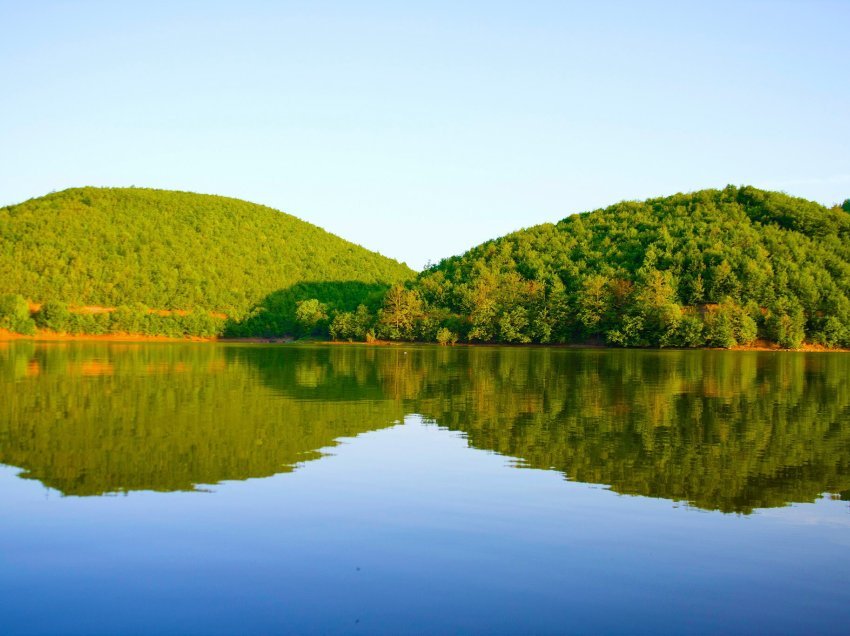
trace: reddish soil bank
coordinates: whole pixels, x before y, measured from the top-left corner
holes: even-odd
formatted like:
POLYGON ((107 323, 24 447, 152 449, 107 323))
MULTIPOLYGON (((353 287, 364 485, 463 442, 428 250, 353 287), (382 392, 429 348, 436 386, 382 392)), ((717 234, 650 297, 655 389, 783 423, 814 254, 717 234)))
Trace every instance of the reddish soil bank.
POLYGON ((92 335, 83 334, 75 335, 39 330, 35 335, 31 336, 17 334, 0 329, 0 341, 17 340, 56 341, 93 341, 116 342, 174 342, 193 341, 202 342, 215 341, 217 338, 187 337, 175 338, 164 336, 152 336, 137 334, 114 334, 92 335))

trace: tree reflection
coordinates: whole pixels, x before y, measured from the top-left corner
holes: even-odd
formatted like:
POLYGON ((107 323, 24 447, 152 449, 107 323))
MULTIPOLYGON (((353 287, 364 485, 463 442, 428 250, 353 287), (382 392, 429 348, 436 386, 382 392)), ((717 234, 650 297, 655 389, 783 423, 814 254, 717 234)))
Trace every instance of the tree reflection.
POLYGON ((465 435, 470 445, 520 459, 519 465, 559 471, 571 480, 608 485, 617 492, 686 501, 703 508, 746 513, 756 508, 813 500, 825 492, 846 494, 850 489, 850 355, 759 352, 576 350, 544 348, 321 347, 185 346, 17 343, 0 347, 0 461, 23 468, 23 475, 72 496, 143 490, 169 491, 290 471, 300 463, 316 458, 337 439, 393 425, 414 412, 465 435))

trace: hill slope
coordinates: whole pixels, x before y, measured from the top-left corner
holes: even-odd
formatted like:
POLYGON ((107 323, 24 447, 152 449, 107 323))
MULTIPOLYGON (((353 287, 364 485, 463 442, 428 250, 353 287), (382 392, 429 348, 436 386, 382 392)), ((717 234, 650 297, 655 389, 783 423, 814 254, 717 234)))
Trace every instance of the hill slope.
POLYGON ((574 342, 597 341, 627 346, 730 346, 765 337, 787 347, 798 347, 804 338, 831 346, 850 346, 850 214, 843 208, 828 209, 816 203, 778 193, 730 186, 722 190, 708 190, 637 202, 623 202, 601 210, 570 216, 555 224, 539 225, 484 243, 462 255, 446 259, 420 275, 399 307, 422 308, 414 325, 402 337, 433 337, 440 326, 467 340, 490 342, 574 342))
MULTIPOLYGON (((412 278, 413 272, 405 265, 344 240, 306 222, 267 207, 225 197, 136 188, 78 188, 60 192, 0 209, 0 294, 19 294, 36 302, 59 301, 73 305, 117 306, 139 304, 162 310, 209 310, 240 320, 258 306, 269 302, 292 305, 299 293, 287 293, 305 283, 320 287, 332 300, 352 309, 369 293, 379 293, 391 283, 412 278)), ((284 331, 291 316, 264 327, 284 331)))

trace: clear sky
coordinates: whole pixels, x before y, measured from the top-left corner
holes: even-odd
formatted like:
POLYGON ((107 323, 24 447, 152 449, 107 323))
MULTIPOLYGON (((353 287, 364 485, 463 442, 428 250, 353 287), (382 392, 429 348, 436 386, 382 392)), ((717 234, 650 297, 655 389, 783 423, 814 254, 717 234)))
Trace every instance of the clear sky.
POLYGON ((0 205, 74 186, 143 186, 228 195, 271 205, 417 268, 509 231, 620 201, 733 184, 753 184, 832 204, 850 197, 850 1, 698 2, 354 2, 63 2, 0 0, 0 205))

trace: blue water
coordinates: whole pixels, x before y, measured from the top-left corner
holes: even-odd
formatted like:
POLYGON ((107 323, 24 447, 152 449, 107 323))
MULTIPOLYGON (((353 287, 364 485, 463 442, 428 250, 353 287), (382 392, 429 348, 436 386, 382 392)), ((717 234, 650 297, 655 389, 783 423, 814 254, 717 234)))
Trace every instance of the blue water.
POLYGON ((558 471, 522 467, 522 459, 470 446, 468 435, 411 412, 394 424, 339 439, 280 474, 172 491, 135 490, 95 496, 66 495, 34 478, 21 479, 22 467, 0 467, 0 632, 7 634, 432 633, 846 633, 850 618, 850 506, 835 497, 729 514, 670 499, 616 493, 605 485, 574 482, 558 471))

